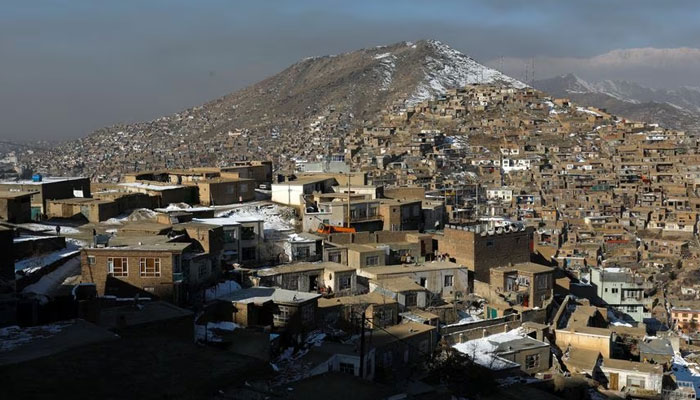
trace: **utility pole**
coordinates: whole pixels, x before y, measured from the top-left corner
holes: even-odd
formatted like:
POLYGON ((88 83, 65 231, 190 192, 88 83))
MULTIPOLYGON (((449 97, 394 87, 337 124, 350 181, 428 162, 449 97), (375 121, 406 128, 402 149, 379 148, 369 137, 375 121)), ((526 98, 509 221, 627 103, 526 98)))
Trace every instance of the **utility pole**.
POLYGON ((348 172, 347 179, 347 193, 348 191, 347 198, 348 203, 347 216, 347 227, 350 228, 351 226, 351 187, 350 182, 351 176, 351 172, 348 172))
POLYGON ((365 360, 364 356, 365 352, 365 313, 363 312, 360 319, 361 325, 360 351, 360 363, 359 372, 360 378, 364 379, 364 366, 365 360))

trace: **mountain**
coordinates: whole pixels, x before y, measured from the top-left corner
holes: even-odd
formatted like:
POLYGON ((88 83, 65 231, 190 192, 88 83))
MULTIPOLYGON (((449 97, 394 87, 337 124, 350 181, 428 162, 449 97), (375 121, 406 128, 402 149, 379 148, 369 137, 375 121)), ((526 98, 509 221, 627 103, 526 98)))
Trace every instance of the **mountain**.
POLYGON ((583 105, 605 108, 614 114, 630 119, 653 123, 658 123, 666 127, 685 130, 691 133, 700 133, 700 88, 686 87, 675 89, 652 89, 633 82, 614 80, 606 80, 598 82, 588 82, 572 74, 568 74, 548 79, 536 81, 532 85, 538 89, 558 97, 566 97, 583 105))
POLYGON ((161 168, 219 164, 224 165, 231 161, 249 158, 273 158, 279 162, 303 158, 312 158, 322 151, 324 142, 343 139, 347 132, 362 126, 364 121, 373 119, 389 107, 410 105, 444 92, 447 88, 461 87, 471 83, 496 83, 524 88, 523 83, 482 65, 465 55, 438 41, 422 40, 415 43, 405 42, 359 50, 348 53, 303 59, 277 74, 251 86, 205 104, 148 122, 113 126, 98 130, 87 137, 66 143, 48 154, 36 154, 22 158, 31 169, 61 173, 90 173, 93 178, 114 178, 125 171, 161 168))

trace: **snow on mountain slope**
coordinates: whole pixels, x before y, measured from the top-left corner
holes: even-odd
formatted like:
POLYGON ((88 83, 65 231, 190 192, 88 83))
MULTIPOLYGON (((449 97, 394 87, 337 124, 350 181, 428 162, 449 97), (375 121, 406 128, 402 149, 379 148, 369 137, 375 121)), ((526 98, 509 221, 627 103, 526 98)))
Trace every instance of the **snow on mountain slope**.
POLYGON ((479 83, 499 83, 519 88, 528 86, 523 83, 477 62, 471 58, 456 50, 438 41, 430 40, 426 43, 433 48, 432 55, 426 56, 423 65, 424 79, 418 84, 414 94, 406 101, 410 105, 428 99, 436 95, 445 93, 447 89, 462 87, 468 84, 479 83))

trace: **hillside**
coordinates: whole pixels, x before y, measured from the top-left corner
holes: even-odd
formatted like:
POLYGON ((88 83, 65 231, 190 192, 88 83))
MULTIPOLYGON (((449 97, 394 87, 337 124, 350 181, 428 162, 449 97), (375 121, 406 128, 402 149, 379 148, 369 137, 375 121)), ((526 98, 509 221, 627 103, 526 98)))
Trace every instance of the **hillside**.
POLYGON ((296 63, 279 73, 251 86, 200 106, 148 122, 126 125, 117 125, 101 129, 82 139, 66 143, 51 151, 50 159, 45 153, 24 154, 20 161, 31 169, 52 173, 88 174, 95 179, 112 180, 124 172, 154 168, 225 164, 231 161, 249 158, 288 159, 311 156, 323 150, 321 141, 342 141, 345 133, 376 117, 383 110, 392 106, 404 107, 444 92, 447 88, 460 87, 470 83, 498 83, 520 87, 524 84, 482 65, 465 55, 437 41, 423 40, 415 43, 404 42, 336 55, 307 58, 296 63))

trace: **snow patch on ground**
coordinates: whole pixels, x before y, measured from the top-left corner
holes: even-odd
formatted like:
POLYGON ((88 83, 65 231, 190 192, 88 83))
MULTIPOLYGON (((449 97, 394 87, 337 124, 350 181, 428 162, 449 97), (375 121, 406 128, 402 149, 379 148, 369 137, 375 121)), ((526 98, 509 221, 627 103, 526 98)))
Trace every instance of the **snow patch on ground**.
POLYGON ((52 324, 32 327, 21 328, 18 326, 12 326, 0 328, 0 353, 10 351, 29 344, 34 340, 52 337, 71 324, 68 322, 60 322, 52 324))
POLYGON ((374 57, 375 59, 379 60, 377 72, 381 75, 381 85, 379 89, 381 91, 385 91, 389 89, 393 81, 393 75, 396 68, 395 61, 396 61, 396 57, 390 53, 384 53, 374 57))

